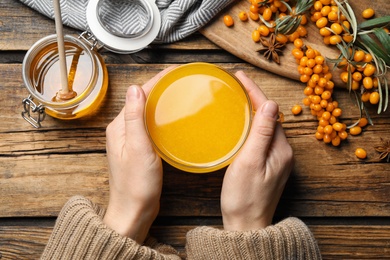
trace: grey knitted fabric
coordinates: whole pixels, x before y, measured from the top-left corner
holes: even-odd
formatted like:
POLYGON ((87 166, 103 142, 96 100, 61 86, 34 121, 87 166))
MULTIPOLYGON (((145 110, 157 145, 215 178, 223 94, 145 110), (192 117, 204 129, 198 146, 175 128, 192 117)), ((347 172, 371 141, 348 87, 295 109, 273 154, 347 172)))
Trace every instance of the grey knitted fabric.
MULTIPOLYGON (((182 39, 196 31, 207 23, 219 12, 234 0, 155 0, 161 15, 161 27, 158 35, 153 43, 165 43, 174 42, 182 39)), ((126 0, 105 0, 101 7, 105 16, 106 21, 110 21, 110 26, 114 30, 124 34, 134 33, 142 29, 145 25, 145 9, 136 1, 126 0)), ((84 31, 88 29, 86 14, 88 0, 60 0, 63 23, 68 26, 84 31)), ((48 17, 54 19, 54 12, 52 6, 52 0, 20 0, 20 1, 48 17)))

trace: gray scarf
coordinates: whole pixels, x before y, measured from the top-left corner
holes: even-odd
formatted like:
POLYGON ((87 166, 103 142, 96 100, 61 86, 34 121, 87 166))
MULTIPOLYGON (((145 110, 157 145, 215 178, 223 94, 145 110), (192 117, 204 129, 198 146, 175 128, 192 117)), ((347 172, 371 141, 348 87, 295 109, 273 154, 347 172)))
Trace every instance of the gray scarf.
MULTIPOLYGON (((156 39, 152 43, 165 43, 174 42, 182 39, 196 31, 207 23, 219 12, 234 0, 156 0, 156 4, 161 14, 161 27, 156 39)), ((113 8, 118 10, 110 10, 110 16, 108 20, 115 29, 126 33, 131 30, 136 31, 138 27, 143 26, 144 20, 142 14, 143 10, 140 9, 140 5, 130 8, 128 3, 127 8, 123 8, 119 5, 115 5, 115 0, 111 0, 112 4, 108 5, 109 7, 103 6, 103 8, 113 8)), ((60 0, 63 23, 66 25, 84 31, 89 29, 86 21, 86 11, 89 0, 60 0)), ((52 0, 20 0, 20 1, 48 17, 54 19, 54 12, 52 6, 52 0)))

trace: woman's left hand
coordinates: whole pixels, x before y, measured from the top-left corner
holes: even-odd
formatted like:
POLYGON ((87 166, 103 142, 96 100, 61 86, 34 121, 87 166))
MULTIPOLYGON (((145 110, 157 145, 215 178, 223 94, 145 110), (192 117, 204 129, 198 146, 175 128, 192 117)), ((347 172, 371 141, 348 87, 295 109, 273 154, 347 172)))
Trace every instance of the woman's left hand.
POLYGON ((145 84, 143 88, 133 85, 127 90, 125 106, 120 113, 108 126, 106 131, 107 139, 107 155, 110 171, 110 198, 106 213, 103 220, 106 225, 122 235, 129 237, 142 244, 147 235, 151 226, 159 211, 163 175, 161 159, 156 153, 148 136, 145 128, 144 119, 144 110, 146 98, 156 81, 170 69, 170 67, 158 74, 145 84))

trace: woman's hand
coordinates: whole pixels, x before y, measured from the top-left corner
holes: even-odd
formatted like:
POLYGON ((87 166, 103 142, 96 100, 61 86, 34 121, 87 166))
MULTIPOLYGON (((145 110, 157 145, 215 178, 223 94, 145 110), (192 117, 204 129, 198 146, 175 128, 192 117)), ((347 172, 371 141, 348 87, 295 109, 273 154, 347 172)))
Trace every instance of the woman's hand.
POLYGON ((221 205, 224 229, 234 231, 238 231, 253 230, 263 228, 271 224, 274 213, 288 177, 293 165, 293 154, 292 149, 287 140, 281 126, 277 121, 278 115, 278 105, 274 102, 269 100, 255 83, 242 72, 237 72, 236 75, 241 81, 247 90, 253 105, 256 112, 253 119, 250 133, 242 149, 228 168, 224 177, 221 196, 221 205))
POLYGON ((107 155, 110 171, 110 198, 106 213, 103 220, 105 224, 120 234, 131 238, 142 244, 147 235, 151 226, 159 211, 163 172, 161 160, 154 150, 145 128, 144 121, 144 110, 146 98, 156 81, 170 69, 170 67, 158 74, 141 88, 134 85, 129 88, 126 95, 126 101, 125 106, 120 113, 108 126, 106 131, 107 139, 107 155))

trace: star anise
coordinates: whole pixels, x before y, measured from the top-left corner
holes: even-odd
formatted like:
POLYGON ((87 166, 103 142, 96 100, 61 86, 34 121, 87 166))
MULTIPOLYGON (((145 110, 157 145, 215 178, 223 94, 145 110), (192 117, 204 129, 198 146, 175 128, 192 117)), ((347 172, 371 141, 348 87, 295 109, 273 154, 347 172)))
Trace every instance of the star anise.
POLYGON ((381 145, 374 147, 376 151, 380 153, 379 157, 381 161, 387 157, 387 162, 389 162, 390 160, 390 140, 388 140, 386 141, 381 138, 381 145))
POLYGON ((272 33, 269 38, 270 39, 266 39, 262 37, 260 37, 260 41, 263 46, 263 47, 257 50, 257 52, 262 53, 266 59, 270 59, 272 56, 272 60, 276 62, 277 64, 281 64, 280 63, 279 55, 282 53, 282 49, 285 45, 281 43, 276 40, 276 37, 274 33, 272 33))

